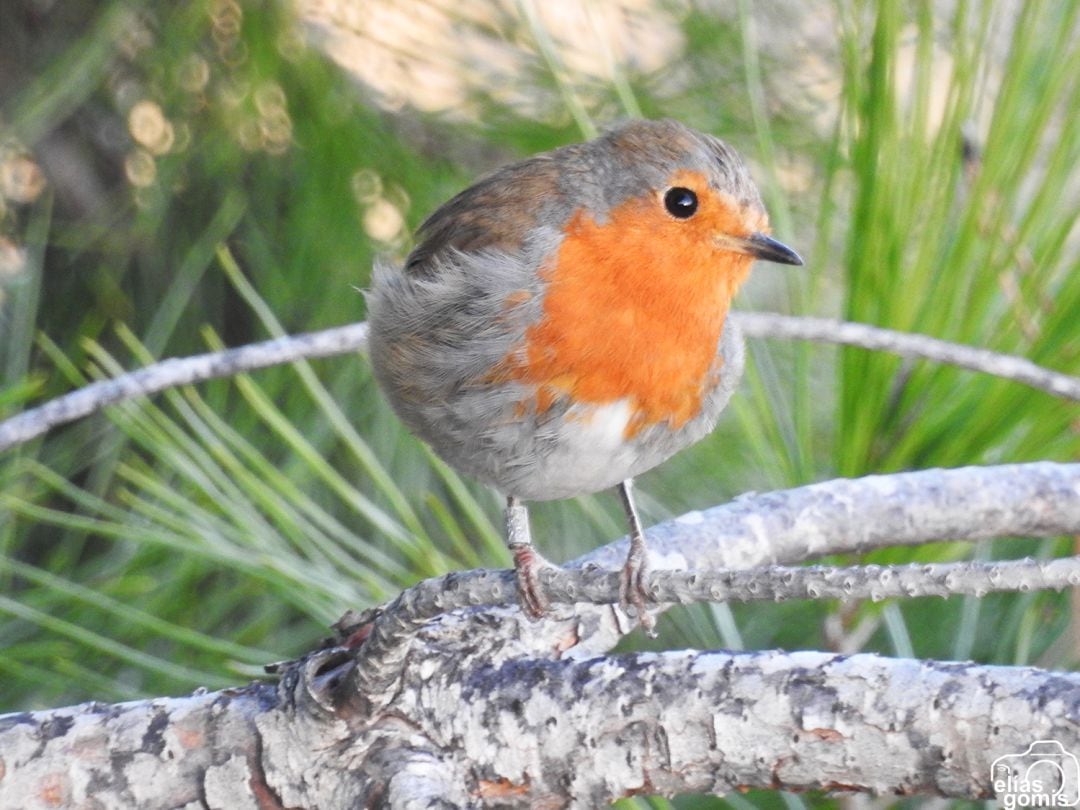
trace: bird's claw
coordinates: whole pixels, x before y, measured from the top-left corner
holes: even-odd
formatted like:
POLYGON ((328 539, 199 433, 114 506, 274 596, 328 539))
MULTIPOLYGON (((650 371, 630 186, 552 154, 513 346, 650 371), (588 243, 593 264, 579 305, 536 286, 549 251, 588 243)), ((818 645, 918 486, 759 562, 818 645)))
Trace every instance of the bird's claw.
POLYGON ((647 603, 652 601, 644 582, 648 569, 645 553, 636 553, 633 547, 620 573, 620 584, 619 603, 621 608, 628 613, 632 610, 636 617, 639 625, 649 638, 656 638, 655 619, 646 607, 647 603))
POLYGON ((539 620, 551 612, 551 604, 539 579, 540 572, 551 564, 534 550, 532 545, 520 544, 511 547, 515 568, 519 598, 523 610, 530 619, 539 620))

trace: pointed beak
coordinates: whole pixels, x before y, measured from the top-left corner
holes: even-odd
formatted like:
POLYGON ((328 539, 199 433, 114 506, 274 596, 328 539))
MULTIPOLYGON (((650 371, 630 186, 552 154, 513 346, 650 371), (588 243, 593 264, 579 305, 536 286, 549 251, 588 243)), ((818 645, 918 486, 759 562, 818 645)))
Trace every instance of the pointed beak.
POLYGON ((721 247, 759 259, 787 265, 804 265, 803 261, 799 254, 787 246, 763 233, 754 233, 747 237, 737 237, 726 235, 717 240, 721 247))

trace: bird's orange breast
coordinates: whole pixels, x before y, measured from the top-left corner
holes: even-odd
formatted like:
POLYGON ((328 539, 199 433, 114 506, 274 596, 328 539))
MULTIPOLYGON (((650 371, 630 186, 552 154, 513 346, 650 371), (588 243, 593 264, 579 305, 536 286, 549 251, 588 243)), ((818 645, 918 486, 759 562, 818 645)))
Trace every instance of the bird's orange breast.
POLYGON ((649 425, 665 422, 676 429, 700 413, 703 398, 715 380, 718 343, 732 297, 750 269, 751 258, 718 249, 714 240, 717 233, 742 234, 751 231, 740 211, 718 195, 703 198, 699 214, 688 220, 675 220, 652 196, 631 199, 612 210, 602 224, 582 209, 571 218, 558 251, 540 271, 545 284, 542 317, 526 331, 525 342, 508 357, 504 371, 510 377, 538 386, 534 408, 540 414, 565 395, 578 404, 606 404, 626 399, 632 410, 625 434, 628 439, 649 425))

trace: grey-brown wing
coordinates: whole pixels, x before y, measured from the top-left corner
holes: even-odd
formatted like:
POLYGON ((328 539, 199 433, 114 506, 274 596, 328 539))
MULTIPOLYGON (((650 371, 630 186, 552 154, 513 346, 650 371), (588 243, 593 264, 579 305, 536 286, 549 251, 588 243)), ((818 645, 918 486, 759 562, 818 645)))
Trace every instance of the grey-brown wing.
POLYGON ((526 236, 558 202, 560 194, 558 165, 548 153, 498 170, 457 195, 439 208, 422 224, 418 232, 419 243, 406 260, 404 271, 407 275, 423 277, 437 271, 439 255, 449 251, 471 252, 494 250, 512 254, 520 250, 526 236))

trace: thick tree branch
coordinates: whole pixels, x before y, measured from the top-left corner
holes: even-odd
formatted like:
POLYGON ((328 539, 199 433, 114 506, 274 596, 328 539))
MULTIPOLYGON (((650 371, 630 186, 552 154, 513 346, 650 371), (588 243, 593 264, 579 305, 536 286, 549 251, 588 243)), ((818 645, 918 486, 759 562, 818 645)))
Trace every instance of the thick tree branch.
MULTIPOLYGON (((183 358, 168 359, 112 379, 99 381, 0 422, 0 452, 37 437, 54 427, 77 420, 122 401, 158 393, 169 388, 220 378, 304 359, 310 359, 366 350, 368 328, 364 322, 312 333, 284 337, 245 346, 183 358)), ((898 332, 860 324, 771 313, 736 312, 731 316, 749 337, 793 339, 842 344, 926 359, 1013 380, 1064 398, 1080 400, 1080 378, 1043 368, 1023 358, 955 344, 921 335, 898 332)))
POLYGON ((1075 674, 1052 674, 1033 669, 887 659, 869 655, 840 656, 811 652, 708 653, 671 652, 545 662, 521 674, 515 664, 479 668, 461 689, 435 695, 417 708, 423 715, 443 718, 439 734, 470 761, 487 763, 472 770, 479 783, 527 788, 529 797, 570 796, 579 806, 600 807, 614 799, 634 794, 725 793, 750 786, 794 790, 835 789, 896 795, 921 794, 970 798, 990 797, 991 764, 999 757, 1023 752, 1034 739, 1057 740, 1068 750, 1080 751, 1080 678, 1075 674))
POLYGON ((323 710, 308 691, 329 654, 305 663, 313 680, 287 676, 280 685, 109 706, 92 703, 66 709, 0 717, 1 810, 31 807, 31 797, 43 797, 56 806, 112 806, 121 807, 205 806, 210 808, 416 806, 435 799, 441 807, 602 805, 623 795, 698 792, 721 794, 745 787, 841 790, 888 794, 975 798, 991 796, 991 764, 999 757, 1023 753, 1032 739, 1055 739, 1068 750, 1080 750, 1080 676, 1039 670, 813 653, 647 653, 601 658, 521 661, 445 654, 436 647, 412 668, 392 712, 365 719, 323 710))
MULTIPOLYGON (((32 808, 116 807, 147 808, 199 806, 203 796, 210 807, 255 808, 256 798, 269 796, 259 761, 263 755, 253 719, 269 710, 281 710, 274 684, 260 684, 241 689, 112 705, 92 703, 44 712, 29 712, 0 716, 0 810, 25 810, 32 808)), ((274 807, 272 800, 259 806, 274 807)))

